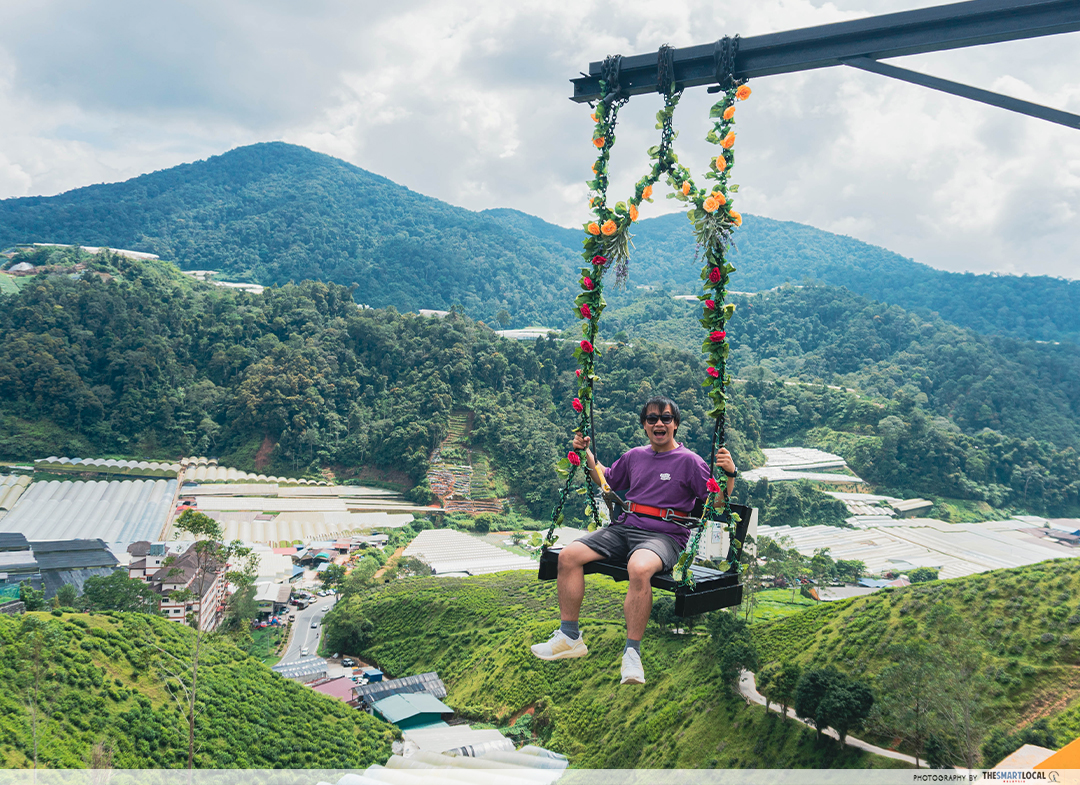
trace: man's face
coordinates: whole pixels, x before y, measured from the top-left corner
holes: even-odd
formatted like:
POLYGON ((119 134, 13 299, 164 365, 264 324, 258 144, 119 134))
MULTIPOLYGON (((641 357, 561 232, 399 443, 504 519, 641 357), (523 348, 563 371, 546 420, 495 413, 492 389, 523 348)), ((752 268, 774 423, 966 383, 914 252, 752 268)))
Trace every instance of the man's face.
POLYGON ((676 424, 668 406, 664 406, 662 410, 654 404, 646 411, 646 420, 644 427, 646 433, 654 450, 658 452, 664 452, 673 449, 676 445, 674 439, 676 424), (672 418, 669 422, 664 424, 665 414, 672 418), (649 419, 654 416, 658 417, 654 423, 650 423, 649 419))

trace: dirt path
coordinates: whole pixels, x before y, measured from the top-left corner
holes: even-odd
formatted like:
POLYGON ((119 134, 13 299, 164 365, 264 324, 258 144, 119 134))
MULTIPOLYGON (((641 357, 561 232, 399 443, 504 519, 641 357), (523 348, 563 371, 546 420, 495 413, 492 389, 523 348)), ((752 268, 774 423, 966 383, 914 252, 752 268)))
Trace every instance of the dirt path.
MULTIPOLYGON (((891 750, 878 747, 869 743, 848 735, 845 740, 845 744, 865 751, 885 757, 906 762, 916 767, 916 759, 911 756, 891 750)), ((744 670, 740 678, 739 691, 748 702, 752 702, 762 705, 766 705, 766 698, 757 690, 754 673, 744 670)), ((795 715, 794 709, 788 708, 788 716, 805 725, 810 726, 795 715)), ((823 734, 839 739, 839 734, 831 728, 827 728, 823 734)))
POLYGON ((400 558, 404 550, 404 546, 399 546, 387 561, 384 566, 379 569, 373 576, 372 580, 379 578, 400 558))

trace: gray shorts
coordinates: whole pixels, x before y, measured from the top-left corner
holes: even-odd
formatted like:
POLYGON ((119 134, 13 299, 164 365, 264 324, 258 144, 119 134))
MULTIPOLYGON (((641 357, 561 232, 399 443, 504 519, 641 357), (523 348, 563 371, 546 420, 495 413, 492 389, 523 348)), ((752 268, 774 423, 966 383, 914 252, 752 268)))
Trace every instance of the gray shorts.
POLYGON ((577 540, 603 556, 607 560, 626 563, 635 550, 644 549, 654 552, 661 558, 664 572, 670 571, 675 565, 681 552, 674 539, 660 532, 649 531, 625 524, 614 524, 596 530, 585 535, 577 540))

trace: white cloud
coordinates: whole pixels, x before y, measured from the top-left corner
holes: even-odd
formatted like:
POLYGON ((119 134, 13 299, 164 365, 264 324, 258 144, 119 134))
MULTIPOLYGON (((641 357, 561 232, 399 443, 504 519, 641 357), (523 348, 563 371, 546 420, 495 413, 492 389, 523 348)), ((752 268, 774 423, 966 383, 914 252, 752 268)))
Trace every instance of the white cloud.
MULTIPOLYGON (((304 4, 242 0, 224 6, 205 0, 150 5, 127 0, 80 3, 46 1, 0 6, 0 150, 0 197, 55 193, 95 182, 119 180, 259 141, 282 139, 335 155, 424 193, 470 208, 511 206, 565 225, 578 225, 586 216, 584 184, 593 157, 587 108, 569 102, 571 76, 610 53, 634 54, 710 41, 727 32, 751 35, 912 8, 895 0, 749 0, 723 5, 696 0, 596 0, 504 3, 493 0, 391 3, 317 1, 304 4)), ((753 98, 739 109, 738 178, 740 210, 840 231, 944 269, 1029 272, 1078 277, 1072 251, 1080 241, 1080 133, 863 72, 838 68, 755 80, 753 98)), ((1080 57, 1075 34, 899 59, 897 64, 1080 113, 1080 57)), ((647 166, 658 96, 636 97, 623 111, 614 161, 613 193, 625 194, 647 166)), ((703 141, 711 97, 698 88, 685 94, 678 118, 680 156, 701 171, 713 150, 703 141)), ((662 199, 642 212, 647 217, 676 207, 662 199)))

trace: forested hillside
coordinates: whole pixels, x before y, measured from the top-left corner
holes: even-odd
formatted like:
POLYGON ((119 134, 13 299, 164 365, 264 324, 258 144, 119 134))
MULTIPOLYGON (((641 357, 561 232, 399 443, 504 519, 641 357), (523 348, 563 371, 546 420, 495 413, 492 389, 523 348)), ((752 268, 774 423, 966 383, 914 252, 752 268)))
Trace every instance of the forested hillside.
POLYGON ((463 306, 474 318, 492 320, 504 308, 519 325, 541 320, 570 292, 573 257, 560 249, 555 255, 529 234, 512 230, 492 218, 428 198, 340 160, 293 145, 270 143, 240 148, 223 155, 113 184, 92 186, 53 197, 0 200, 0 248, 23 242, 54 242, 148 251, 190 269, 222 270, 228 279, 273 284, 313 280, 358 286, 357 300, 375 307, 393 306, 405 311, 463 306))
MULTIPOLYGON (((0 764, 5 768, 31 768, 36 748, 40 768, 184 768, 188 757, 188 723, 177 697, 184 694, 169 674, 190 671, 193 630, 157 616, 138 614, 34 614, 0 617, 0 764)), ((201 652, 199 669, 200 709, 196 721, 196 768, 361 768, 389 757, 393 729, 379 720, 277 675, 220 636, 211 636, 201 652)))
MULTIPOLYGON (((558 483, 551 467, 567 450, 577 383, 571 341, 510 342, 458 313, 441 320, 355 307, 348 288, 308 281, 251 295, 195 282, 166 263, 139 262, 107 254, 91 258, 64 251, 39 251, 28 258, 83 260, 87 270, 56 264, 15 295, 3 295, 0 328, 9 338, 0 344, 0 456, 27 459, 62 453, 174 459, 184 454, 210 454, 249 470, 261 445, 272 447, 267 472, 315 474, 329 466, 345 479, 366 466, 398 471, 415 484, 426 475, 430 453, 446 435, 451 411, 474 411, 472 444, 486 450, 513 493, 535 517, 546 518, 555 501, 558 483)), ((758 446, 796 439, 839 451, 865 479, 887 488, 988 502, 996 506, 1067 515, 1080 506, 1080 468, 1067 416, 1075 365, 1043 356, 1070 358, 1068 347, 1021 347, 999 361, 977 337, 939 322, 929 326, 898 309, 872 304, 838 290, 798 290, 755 298, 730 324, 735 355, 760 363, 777 347, 797 346, 800 330, 817 330, 819 344, 808 342, 808 365, 866 358, 876 376, 853 370, 856 385, 876 383, 871 395, 771 381, 762 366, 741 366, 749 382, 732 386, 728 413, 729 443, 741 467, 751 465, 758 446), (984 430, 979 420, 965 420, 955 401, 976 401, 998 419, 1000 431, 984 430), (1015 379, 1042 378, 1044 395, 1026 395, 1015 379), (907 341, 909 329, 928 336, 926 351, 907 341), (849 339, 834 330, 837 324, 863 324, 849 339), (921 355, 967 358, 966 362, 926 362, 921 355), (770 310, 804 315, 793 321, 769 316, 770 310), (833 358, 831 335, 847 348, 833 358), (1061 436, 1059 445, 1031 434, 1061 436), (993 377, 980 388, 980 374, 993 377)), ((602 345, 596 416, 598 454, 607 461, 641 440, 636 411, 648 396, 662 392, 680 401, 684 415, 678 438, 706 455, 710 436, 700 354, 647 342, 602 345)))
MULTIPOLYGON (((767 370, 767 376, 855 388, 866 397, 903 400, 909 398, 933 414, 947 417, 964 432, 975 433, 987 428, 1020 438, 1033 437, 1080 450, 1080 347, 1070 344, 1056 345, 989 336, 959 328, 938 317, 922 317, 896 306, 889 306, 832 286, 789 286, 773 292, 730 298, 738 307, 729 331, 733 349, 729 365, 736 376, 749 374, 757 365, 767 370)), ((688 349, 701 344, 700 303, 670 299, 664 292, 639 294, 633 303, 605 311, 605 325, 610 332, 688 349)))
MULTIPOLYGON (((885 249, 804 225, 747 215, 737 235, 731 260, 738 269, 732 277, 732 288, 742 291, 761 291, 784 284, 810 282, 842 287, 876 301, 899 306, 925 317, 936 311, 943 319, 988 335, 1007 335, 1028 340, 1066 340, 1080 345, 1080 281, 1038 276, 1013 276, 944 272, 913 261, 885 249)), ((680 213, 640 222, 635 237, 634 280, 639 283, 669 283, 688 293, 699 289, 694 241, 689 222, 680 213)))
MULTIPOLYGON (((338 159, 280 142, 241 147, 219 156, 113 184, 91 186, 55 196, 0 200, 0 250, 15 243, 58 242, 154 252, 186 269, 222 269, 228 278, 274 285, 311 279, 357 286, 359 302, 411 311, 421 308, 446 309, 460 303, 474 319, 520 326, 536 322, 561 327, 573 320, 568 304, 581 249, 582 234, 513 210, 467 211, 421 195, 338 159)), ((846 287, 854 292, 925 315, 934 310, 947 320, 982 333, 1040 340, 1080 342, 1080 282, 1033 276, 970 275, 941 272, 865 243, 805 226, 747 215, 736 237, 734 289, 753 292, 805 280, 846 287)), ((670 283, 686 292, 698 290, 698 267, 689 222, 680 214, 640 220, 635 226, 630 285, 670 283)))

